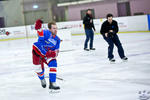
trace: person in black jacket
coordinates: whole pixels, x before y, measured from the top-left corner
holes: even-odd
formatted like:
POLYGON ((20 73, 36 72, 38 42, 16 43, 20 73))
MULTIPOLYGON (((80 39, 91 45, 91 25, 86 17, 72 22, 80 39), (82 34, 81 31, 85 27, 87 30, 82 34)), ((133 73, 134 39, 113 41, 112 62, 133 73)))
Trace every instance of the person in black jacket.
POLYGON ((114 43, 118 49, 118 53, 121 59, 125 61, 128 59, 125 55, 124 52, 122 45, 117 34, 119 30, 117 21, 113 20, 113 15, 111 14, 107 14, 107 20, 102 24, 100 32, 102 35, 104 39, 105 39, 109 46, 108 47, 108 55, 109 61, 114 62, 115 62, 114 56, 113 53, 114 43))
POLYGON ((86 35, 86 39, 84 45, 84 50, 88 51, 91 50, 95 50, 95 48, 93 48, 93 45, 94 33, 92 29, 93 28, 95 32, 95 29, 93 21, 92 13, 90 9, 88 9, 86 13, 86 15, 83 20, 84 27, 86 35), (90 49, 88 49, 88 42, 90 39, 90 49))

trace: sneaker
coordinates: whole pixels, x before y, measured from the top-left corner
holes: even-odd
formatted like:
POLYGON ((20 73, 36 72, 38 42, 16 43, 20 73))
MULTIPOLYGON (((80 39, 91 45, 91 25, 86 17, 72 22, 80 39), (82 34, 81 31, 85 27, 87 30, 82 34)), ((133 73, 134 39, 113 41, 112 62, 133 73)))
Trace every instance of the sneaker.
POLYGON ((115 60, 116 59, 112 58, 108 60, 111 62, 115 62, 115 60))
POLYGON ((58 90, 60 89, 60 87, 56 85, 56 82, 50 82, 49 89, 58 90))
POLYGON ((85 48, 84 49, 85 51, 89 51, 89 49, 85 48))
POLYGON ((43 88, 46 88, 46 80, 44 78, 42 81, 41 79, 41 84, 43 88))
POLYGON ((94 48, 90 48, 90 50, 97 50, 94 48))
POLYGON ((129 59, 127 57, 123 57, 122 59, 123 61, 127 61, 129 59))

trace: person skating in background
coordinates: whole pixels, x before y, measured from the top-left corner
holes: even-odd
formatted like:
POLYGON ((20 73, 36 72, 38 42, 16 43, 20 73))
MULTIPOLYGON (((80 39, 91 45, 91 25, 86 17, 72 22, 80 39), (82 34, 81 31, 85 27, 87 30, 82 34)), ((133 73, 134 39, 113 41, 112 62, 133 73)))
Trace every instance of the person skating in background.
POLYGON ((49 68, 49 89, 58 90, 60 89, 60 87, 56 85, 56 82, 57 62, 56 58, 58 55, 60 43, 60 40, 58 36, 57 35, 57 27, 55 22, 52 22, 48 23, 48 29, 42 29, 42 21, 40 19, 36 21, 35 26, 36 31, 37 29, 38 37, 38 41, 33 44, 33 48, 32 52, 33 56, 33 64, 37 66, 34 66, 36 72, 41 82, 42 87, 45 88, 46 88, 46 82, 44 74, 44 62, 49 68))
POLYGON ((84 29, 85 29, 86 39, 84 45, 84 50, 88 51, 91 50, 95 50, 95 48, 93 48, 94 32, 93 33, 93 28, 95 32, 96 31, 95 28, 93 21, 92 13, 90 9, 88 9, 86 13, 86 15, 83 19, 84 29), (90 39, 89 50, 88 47, 88 42, 90 39))
POLYGON ((108 55, 109 61, 114 62, 115 62, 114 56, 113 53, 114 43, 118 49, 118 53, 121 59, 125 61, 129 59, 125 56, 124 51, 124 50, 117 34, 119 30, 117 21, 113 20, 113 15, 111 14, 107 14, 106 19, 107 17, 107 20, 103 22, 103 23, 101 27, 100 32, 102 35, 104 39, 108 44, 109 45, 108 48, 108 55))

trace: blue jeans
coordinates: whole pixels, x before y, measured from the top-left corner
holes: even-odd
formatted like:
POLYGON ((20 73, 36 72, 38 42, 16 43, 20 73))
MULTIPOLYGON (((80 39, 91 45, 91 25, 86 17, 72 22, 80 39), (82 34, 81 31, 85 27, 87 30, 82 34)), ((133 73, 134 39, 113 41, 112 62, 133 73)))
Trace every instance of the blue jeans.
POLYGON ((92 29, 85 29, 86 39, 84 44, 84 48, 87 48, 88 46, 88 42, 90 39, 90 49, 93 48, 93 45, 94 33, 92 29))
POLYGON ((114 58, 113 52, 114 44, 115 44, 118 50, 118 53, 120 57, 121 58, 125 57, 123 48, 121 43, 117 34, 116 34, 112 37, 106 37, 103 35, 104 40, 105 39, 109 46, 108 47, 108 57, 109 59, 114 58))

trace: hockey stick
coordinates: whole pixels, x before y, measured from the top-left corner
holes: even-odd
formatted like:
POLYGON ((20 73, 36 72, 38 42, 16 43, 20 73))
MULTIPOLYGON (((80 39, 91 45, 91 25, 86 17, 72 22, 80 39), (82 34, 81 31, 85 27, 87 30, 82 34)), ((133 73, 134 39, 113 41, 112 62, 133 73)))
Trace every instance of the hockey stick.
POLYGON ((72 50, 63 50, 59 52, 65 52, 74 51, 74 49, 70 49, 72 50))
POLYGON ((59 77, 56 77, 56 79, 63 81, 64 81, 64 79, 59 77))

